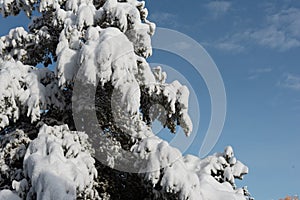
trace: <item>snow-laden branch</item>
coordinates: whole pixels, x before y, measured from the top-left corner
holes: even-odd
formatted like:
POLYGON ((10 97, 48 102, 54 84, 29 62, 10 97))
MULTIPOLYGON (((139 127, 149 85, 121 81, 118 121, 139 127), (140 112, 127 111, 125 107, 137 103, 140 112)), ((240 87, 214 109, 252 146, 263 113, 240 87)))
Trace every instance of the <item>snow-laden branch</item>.
POLYGON ((0 64, 0 78, 1 82, 0 87, 0 129, 6 127, 10 122, 13 123, 17 121, 21 115, 24 115, 31 118, 31 122, 34 122, 40 119, 41 111, 54 107, 63 109, 64 105, 63 95, 59 89, 57 82, 54 76, 54 73, 45 68, 43 69, 39 69, 26 65, 24 65, 20 62, 6 61, 1 63, 0 64))
POLYGON ((19 27, 11 30, 7 36, 2 36, 0 39, 0 59, 6 61, 20 61, 24 64, 32 65, 34 66, 42 62, 46 66, 52 63, 51 58, 51 54, 53 54, 53 46, 56 44, 55 39, 55 35, 49 33, 53 30, 50 30, 45 26, 40 29, 29 33, 25 31, 23 27, 19 27))
POLYGON ((94 160, 91 156, 92 150, 87 140, 88 136, 82 132, 74 132, 70 131, 67 125, 50 127, 50 126, 45 125, 41 127, 37 138, 32 141, 27 149, 24 159, 24 170, 25 178, 20 181, 13 182, 13 186, 18 192, 27 194, 27 199, 50 199, 74 199, 78 198, 99 199, 98 193, 95 189, 95 183, 94 181, 97 176, 97 171, 94 165, 94 160))
POLYGON ((248 168, 234 157, 232 149, 230 146, 225 149, 224 153, 215 154, 202 160, 192 155, 182 156, 180 152, 175 148, 171 147, 168 143, 153 135, 152 137, 143 139, 132 147, 132 151, 144 161, 138 160, 137 165, 141 165, 144 166, 139 171, 144 174, 144 178, 153 184, 153 189, 157 199, 167 199, 167 194, 172 193, 179 194, 179 199, 195 199, 199 200, 214 199, 229 199, 244 200, 246 189, 242 188, 236 188, 234 179, 237 178, 242 179, 244 175, 248 173, 248 168), (162 188, 158 190, 155 188, 162 188), (161 191, 166 191, 166 193, 161 191))

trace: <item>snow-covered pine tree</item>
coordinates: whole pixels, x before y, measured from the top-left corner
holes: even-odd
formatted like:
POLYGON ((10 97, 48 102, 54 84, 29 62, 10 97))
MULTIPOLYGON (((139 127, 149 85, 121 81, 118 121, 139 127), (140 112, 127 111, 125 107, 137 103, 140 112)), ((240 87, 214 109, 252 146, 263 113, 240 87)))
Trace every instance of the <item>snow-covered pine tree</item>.
POLYGON ((248 172, 248 168, 235 158, 231 147, 227 147, 223 153, 215 154, 204 159, 189 155, 185 156, 153 133, 151 127, 151 122, 156 118, 172 132, 176 132, 176 126, 180 125, 188 136, 192 129, 192 124, 188 114, 188 89, 177 81, 165 83, 165 73, 159 68, 151 69, 146 60, 152 53, 151 38, 155 31, 155 25, 147 20, 148 13, 144 1, 130 0, 17 0, 1 0, 0 9, 3 16, 17 15, 22 11, 30 17, 35 9, 39 12, 32 19, 28 32, 21 27, 14 29, 0 39, 0 126, 1 130, 0 157, 0 199, 102 199, 194 199, 199 200, 216 199, 251 199, 246 187, 237 189, 234 179, 240 179, 248 172), (50 64, 55 65, 55 72, 46 68, 50 64), (162 105, 162 109, 150 110, 157 104, 162 105), (45 68, 37 68, 38 63, 44 64, 45 68))

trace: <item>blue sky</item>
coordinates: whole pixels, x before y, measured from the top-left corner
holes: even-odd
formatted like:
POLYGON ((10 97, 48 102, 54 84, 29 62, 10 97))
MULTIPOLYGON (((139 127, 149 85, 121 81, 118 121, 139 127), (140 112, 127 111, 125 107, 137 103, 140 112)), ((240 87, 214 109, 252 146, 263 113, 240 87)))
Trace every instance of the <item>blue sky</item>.
MULTIPOLYGON (((225 125, 219 141, 212 152, 222 151, 225 146, 230 144, 234 147, 237 159, 238 158, 250 167, 250 172, 240 184, 248 186, 249 190, 256 199, 272 200, 282 198, 288 195, 300 194, 300 68, 300 2, 290 0, 274 1, 180 1, 163 0, 165 1, 148 1, 147 6, 150 12, 150 19, 159 26, 177 30, 191 37, 204 46, 217 65, 225 84, 227 99, 227 115, 225 125)), ((196 139, 191 147, 187 152, 197 155, 210 118, 210 106, 208 94, 201 77, 195 77, 192 69, 189 73, 187 68, 192 68, 188 63, 181 59, 162 51, 154 51, 151 61, 165 64, 173 67, 184 74, 197 93, 201 115, 200 126, 196 139)))
MULTIPOLYGON (((236 157, 250 167, 250 172, 240 184, 248 186, 249 190, 256 199, 269 200, 282 198, 287 195, 300 194, 300 65, 300 1, 295 0, 269 1, 264 0, 242 1, 194 1, 164 0, 162 1, 147 1, 146 5, 150 13, 149 18, 159 26, 176 30, 184 33, 203 45, 215 62, 222 76, 225 86, 227 98, 227 115, 225 125, 219 141, 212 152, 222 151, 226 145, 231 145, 235 148, 236 157)), ((172 67, 182 74, 194 90, 199 101, 200 115, 199 127, 195 141, 186 152, 197 155, 210 119, 210 103, 208 91, 202 78, 196 75, 195 71, 189 63, 175 55, 155 49, 154 53, 149 62, 160 63, 172 67)), ((0 35, 7 34, 10 28, 18 26, 26 26, 28 21, 22 13, 19 17, 0 18, 0 35)), ((195 109, 191 108, 191 115, 195 114, 195 109)))

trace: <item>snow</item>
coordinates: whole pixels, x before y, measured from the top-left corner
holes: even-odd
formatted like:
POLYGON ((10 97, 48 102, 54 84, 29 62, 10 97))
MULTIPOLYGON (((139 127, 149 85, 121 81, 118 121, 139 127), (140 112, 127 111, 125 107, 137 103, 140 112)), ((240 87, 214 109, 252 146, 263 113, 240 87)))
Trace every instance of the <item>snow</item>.
POLYGON ((1 82, 0 87, 0 129, 3 128, 9 124, 9 120, 16 122, 19 118, 20 115, 24 114, 29 117, 30 117, 32 122, 37 121, 40 117, 40 110, 45 110, 51 106, 55 106, 59 108, 63 108, 64 106, 63 98, 60 91, 58 90, 58 86, 56 81, 54 81, 54 74, 47 69, 37 69, 27 65, 24 65, 20 62, 8 61, 0 63, 0 78, 1 82))
POLYGON ((9 188, 14 185, 13 184, 5 187, 6 184, 15 181, 19 181, 24 178, 24 176, 22 168, 20 168, 22 165, 22 161, 26 152, 26 149, 31 140, 28 137, 22 130, 17 130, 7 134, 3 136, 1 136, 0 145, 0 184, 1 186, 0 190, 4 188, 9 188))
POLYGON ((166 72, 163 72, 161 67, 159 66, 153 68, 153 73, 155 77, 156 81, 162 84, 165 83, 167 76, 166 72))
MULTIPOLYGON (((49 40, 50 38, 50 33, 48 32, 48 28, 44 26, 40 29, 34 33, 27 33, 24 29, 23 27, 18 27, 14 29, 11 29, 8 35, 6 36, 2 36, 0 39, 0 47, 2 51, 0 51, 0 60, 9 61, 23 61, 21 62, 27 61, 27 63, 33 63, 35 59, 31 58, 30 59, 29 53, 32 53, 32 47, 36 47, 37 49, 37 45, 41 45, 41 43, 45 43, 45 40, 49 40)), ((36 57, 40 52, 44 50, 42 49, 38 51, 34 51, 36 57)))
POLYGON ((85 26, 92 26, 94 23, 95 7, 92 5, 87 5, 81 4, 79 8, 77 20, 77 23, 76 23, 79 30, 83 30, 81 29, 85 26))
MULTIPOLYGON (((103 7, 96 10, 94 6, 88 2, 84 2, 80 3, 74 0, 69 0, 66 4, 67 10, 71 10, 78 15, 76 16, 61 10, 63 9, 58 9, 57 14, 60 21, 65 21, 65 27, 60 39, 56 53, 60 58, 65 56, 59 56, 63 49, 68 48, 73 49, 71 40, 70 27, 75 25, 80 32, 85 27, 93 26, 96 22, 104 20, 101 18, 106 17, 105 23, 118 27, 117 30, 121 30, 134 45, 134 52, 147 58, 152 53, 150 36, 154 33, 154 28, 152 24, 148 23, 145 24, 140 21, 140 12, 144 11, 143 3, 127 3, 108 0, 103 7), (135 9, 138 5, 139 10, 135 9)), ((58 63, 57 70, 62 78, 60 86, 69 81, 70 75, 75 75, 78 68, 74 67, 73 74, 69 66, 65 71, 62 66, 66 63, 70 63, 70 65, 77 66, 68 60, 66 61, 61 61, 62 64, 58 63), (62 74, 66 73, 66 75, 62 74)), ((97 78, 90 75, 96 73, 95 64, 91 61, 92 66, 86 65, 82 66, 84 75, 89 82, 95 83, 96 79, 97 78)), ((118 40, 122 41, 122 38, 124 34, 119 33, 115 34, 108 30, 104 31, 103 38, 107 38, 104 35, 112 34, 116 39, 110 39, 111 43, 106 41, 106 48, 98 48, 104 51, 110 47, 109 45, 118 45, 118 40)), ((95 41, 95 37, 98 38, 98 33, 94 31, 93 33, 88 33, 85 39, 89 47, 95 49, 96 43, 103 42, 99 40, 95 41)), ((122 54, 132 51, 127 49, 132 45, 121 42, 121 45, 117 46, 121 48, 122 54)), ((104 70, 97 70, 101 72, 104 71, 103 76, 99 78, 105 81, 109 80, 110 73, 106 71, 104 66, 104 70)), ((101 57, 101 55, 96 57, 100 64, 105 64, 109 65, 109 62, 105 62, 105 60, 99 61, 103 56, 106 60, 105 51, 101 57)), ((86 60, 89 58, 93 51, 83 50, 81 52, 87 57, 86 60)), ((82 64, 82 56, 79 56, 79 62, 82 64)), ((114 52, 113 55, 118 55, 119 52, 114 52)), ((80 35, 74 39, 79 40, 80 35)), ((76 54, 74 51, 72 55, 76 54)), ((118 51, 118 48, 114 49, 118 51)), ((112 53, 111 51, 106 53, 112 53)), ((72 60, 76 60, 74 57, 72 60)), ((111 59, 115 61, 115 58, 111 59)))
POLYGON ((234 154, 233 150, 231 146, 227 146, 226 148, 225 146, 225 152, 224 152, 227 159, 229 159, 233 157, 234 155, 234 154))
POLYGON ((248 174, 249 171, 247 166, 246 166, 242 163, 239 161, 237 161, 232 168, 232 172, 233 176, 238 178, 241 179, 242 179, 242 175, 248 174))
MULTIPOLYGON (((174 81, 170 84, 164 83, 160 84, 156 83, 148 83, 145 87, 150 93, 143 95, 150 95, 146 97, 148 98, 145 103, 152 104, 148 106, 152 106, 158 104, 165 104, 164 108, 166 113, 166 117, 170 120, 176 118, 177 122, 183 129, 186 135, 189 135, 192 131, 193 126, 190 118, 188 114, 188 98, 189 92, 186 86, 181 85, 178 81, 174 81), (163 103, 164 99, 167 99, 167 101, 163 103)), ((172 124, 165 124, 171 122, 163 118, 159 119, 163 126, 167 126, 172 130, 170 131, 176 132, 173 130, 177 124, 173 121, 172 124)))
POLYGON ((209 199, 213 200, 218 199, 229 199, 244 200, 243 189, 235 188, 234 179, 236 176, 241 177, 248 172, 248 168, 239 161, 237 161, 236 165, 230 165, 225 159, 229 151, 233 155, 232 147, 227 147, 224 152, 210 156, 202 160, 196 157, 189 155, 182 157, 181 153, 175 148, 171 147, 168 143, 155 136, 143 139, 133 147, 132 151, 147 162, 145 163, 137 160, 136 166, 146 165, 140 171, 141 173, 145 173, 145 179, 154 185, 159 184, 165 191, 173 193, 179 193, 180 199, 190 199, 205 200, 209 199), (222 177, 217 176, 214 178, 211 173, 217 174, 218 171, 222 172, 222 177), (161 176, 161 181, 159 181, 161 176))
POLYGON ((62 50, 62 51, 58 53, 57 66, 58 66, 56 69, 56 75, 58 76, 59 80, 59 86, 63 86, 70 83, 73 79, 78 69, 76 59, 77 61, 77 51, 71 49, 67 47, 62 50))
POLYGON ((18 197, 17 194, 16 194, 13 192, 9 190, 0 190, 0 199, 3 200, 20 200, 22 199, 18 197))
POLYGON ((234 200, 245 200, 245 199, 244 195, 236 192, 231 189, 225 185, 217 182, 217 184, 211 176, 204 175, 200 177, 201 183, 201 190, 200 197, 198 197, 198 199, 209 200, 227 199, 234 200))
POLYGON ((37 199, 49 200, 56 199, 75 199, 77 195, 83 193, 84 197, 97 198, 97 192, 93 190, 94 178, 97 177, 97 172, 94 166, 94 160, 91 156, 90 151, 91 150, 87 142, 87 135, 81 132, 71 132, 66 125, 52 127, 45 125, 42 126, 40 130, 38 137, 30 143, 24 158, 24 172, 31 182, 32 186, 31 191, 37 194, 37 199))

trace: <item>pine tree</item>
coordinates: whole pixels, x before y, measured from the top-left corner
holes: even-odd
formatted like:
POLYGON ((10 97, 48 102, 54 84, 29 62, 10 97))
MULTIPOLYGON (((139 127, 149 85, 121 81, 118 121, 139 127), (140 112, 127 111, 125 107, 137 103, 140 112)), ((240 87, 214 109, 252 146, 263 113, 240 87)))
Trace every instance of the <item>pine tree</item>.
POLYGON ((181 152, 152 133, 151 124, 156 118, 172 132, 176 133, 176 127, 181 126, 187 136, 192 132, 192 124, 188 114, 188 88, 177 81, 165 84, 165 73, 159 67, 151 69, 146 60, 152 54, 151 37, 155 31, 155 24, 147 20, 148 12, 143 1, 131 0, 40 0, 0 1, 0 10, 3 16, 17 15, 22 11, 33 19, 28 31, 21 27, 12 30, 0 39, 0 126, 1 130, 0 179, 1 199, 87 199, 247 199, 252 199, 246 188, 237 188, 234 180, 248 173, 248 168, 234 157, 232 147, 226 147, 224 153, 217 153, 202 160, 192 155, 182 156, 181 152), (48 64, 55 66, 55 72, 47 69, 48 64), (41 62, 45 68, 36 68, 41 62), (34 9, 39 13, 32 17, 34 9), (156 104, 162 105, 154 110, 156 104))

